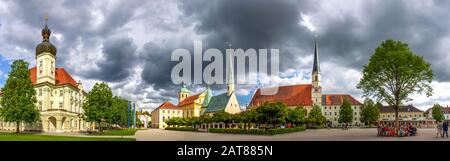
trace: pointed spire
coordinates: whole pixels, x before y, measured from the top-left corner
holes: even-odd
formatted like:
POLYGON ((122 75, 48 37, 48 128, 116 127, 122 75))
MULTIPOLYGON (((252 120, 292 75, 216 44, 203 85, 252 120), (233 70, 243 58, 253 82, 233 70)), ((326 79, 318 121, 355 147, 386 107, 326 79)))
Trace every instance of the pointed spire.
POLYGON ((313 73, 316 72, 320 73, 320 69, 319 58, 318 43, 316 38, 315 43, 314 57, 313 72, 313 73))
POLYGON ((227 95, 229 96, 233 93, 234 93, 235 88, 234 83, 234 75, 233 56, 232 52, 230 52, 229 59, 228 75, 227 88, 227 95))
POLYGON ((234 70, 233 61, 233 57, 231 53, 230 54, 229 58, 228 73, 228 79, 227 84, 234 84, 234 70))

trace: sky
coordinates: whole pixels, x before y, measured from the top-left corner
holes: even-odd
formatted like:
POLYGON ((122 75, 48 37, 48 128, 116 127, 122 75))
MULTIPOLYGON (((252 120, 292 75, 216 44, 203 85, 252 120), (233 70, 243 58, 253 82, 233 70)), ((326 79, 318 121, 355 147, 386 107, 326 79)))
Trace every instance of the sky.
MULTIPOLYGON (((362 92, 355 88, 361 77, 362 68, 379 44, 385 39, 395 39, 408 43, 412 50, 426 59, 431 64, 435 77, 432 83, 434 94, 430 97, 418 94, 411 96, 413 100, 404 104, 411 104, 424 110, 436 103, 446 106, 450 104, 450 73, 448 72, 450 59, 450 0, 344 0, 245 0, 154 0, 150 1, 130 0, 93 1, 89 0, 72 1, 68 0, 35 1, 17 0, 0 0, 0 87, 4 85, 10 62, 16 59, 24 59, 34 66, 35 48, 42 40, 40 33, 45 24, 44 13, 49 13, 48 27, 53 31, 50 40, 57 48, 57 66, 66 68, 76 80, 81 80, 88 92, 96 82, 108 82, 114 94, 136 102, 139 109, 152 110, 165 101, 177 102, 177 93, 181 85, 172 84, 170 74, 175 62, 170 61, 171 52, 179 48, 185 48, 192 51, 194 40, 203 41, 203 49, 214 48, 224 50, 228 42, 235 48, 280 49, 280 76, 273 79, 282 85, 309 83, 313 60, 314 40, 318 40, 322 77, 323 93, 340 93, 349 94, 363 102, 362 92)), ((255 87, 247 85, 237 85, 236 90, 241 105, 247 104, 255 87)), ((225 85, 212 85, 213 93, 217 94, 225 91, 225 85)), ((192 92, 200 92, 204 85, 188 85, 192 92)))

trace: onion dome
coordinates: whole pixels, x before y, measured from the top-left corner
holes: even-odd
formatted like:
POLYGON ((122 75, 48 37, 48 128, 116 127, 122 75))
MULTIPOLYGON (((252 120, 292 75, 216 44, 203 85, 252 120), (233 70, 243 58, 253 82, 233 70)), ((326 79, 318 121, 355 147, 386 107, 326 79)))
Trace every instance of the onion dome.
MULTIPOLYGON (((50 43, 49 39, 51 34, 51 30, 48 27, 46 21, 46 24, 44 28, 43 28, 41 33, 43 38, 43 41, 39 44, 36 47, 36 56, 45 52, 48 52, 55 56, 56 56, 57 51, 56 47, 52 44, 50 43)), ((46 20, 47 21, 47 17, 46 20)))

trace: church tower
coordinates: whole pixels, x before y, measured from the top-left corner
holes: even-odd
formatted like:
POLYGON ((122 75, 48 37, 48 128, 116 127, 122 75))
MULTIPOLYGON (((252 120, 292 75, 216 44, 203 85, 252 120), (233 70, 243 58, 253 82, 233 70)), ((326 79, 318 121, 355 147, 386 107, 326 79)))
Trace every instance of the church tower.
POLYGON ((319 61, 319 57, 318 44, 316 39, 315 44, 314 57, 314 61, 312 73, 312 99, 313 105, 321 105, 322 103, 322 97, 321 90, 322 92, 321 81, 321 75, 319 61))
POLYGON ((56 55, 57 51, 56 47, 52 44, 51 44, 49 40, 51 32, 47 25, 48 17, 46 14, 45 18, 46 24, 41 33, 43 38, 43 41, 39 44, 37 45, 36 50, 36 74, 37 84, 44 83, 49 83, 54 85, 55 83, 55 73, 56 55))
POLYGON ((190 92, 187 88, 185 84, 183 84, 182 89, 181 87, 179 94, 178 92, 179 103, 181 102, 186 98, 190 96, 190 92))
POLYGON ((228 66, 228 72, 227 70, 228 74, 227 87, 227 95, 230 96, 231 96, 233 92, 234 94, 235 89, 234 78, 234 72, 233 59, 234 61, 233 56, 233 55, 230 51, 228 66))

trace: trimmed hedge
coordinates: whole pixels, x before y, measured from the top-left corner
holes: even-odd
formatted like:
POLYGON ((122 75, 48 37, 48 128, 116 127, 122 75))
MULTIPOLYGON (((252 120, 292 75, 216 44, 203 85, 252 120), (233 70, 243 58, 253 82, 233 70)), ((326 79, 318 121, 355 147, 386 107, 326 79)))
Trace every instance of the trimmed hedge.
POLYGON ((199 130, 197 128, 193 128, 181 127, 166 127, 165 130, 169 130, 184 131, 193 131, 197 132, 199 130))
POLYGON ((306 129, 306 127, 305 126, 301 126, 299 127, 289 128, 285 128, 271 129, 267 130, 267 133, 270 135, 274 135, 288 133, 294 132, 305 131, 306 129))
POLYGON ((289 128, 270 129, 266 130, 262 129, 249 129, 251 130, 243 129, 226 129, 212 128, 208 129, 208 132, 215 133, 222 133, 239 134, 243 134, 262 135, 274 135, 288 133, 294 132, 305 131, 306 129, 306 127, 302 126, 301 127, 289 128))

